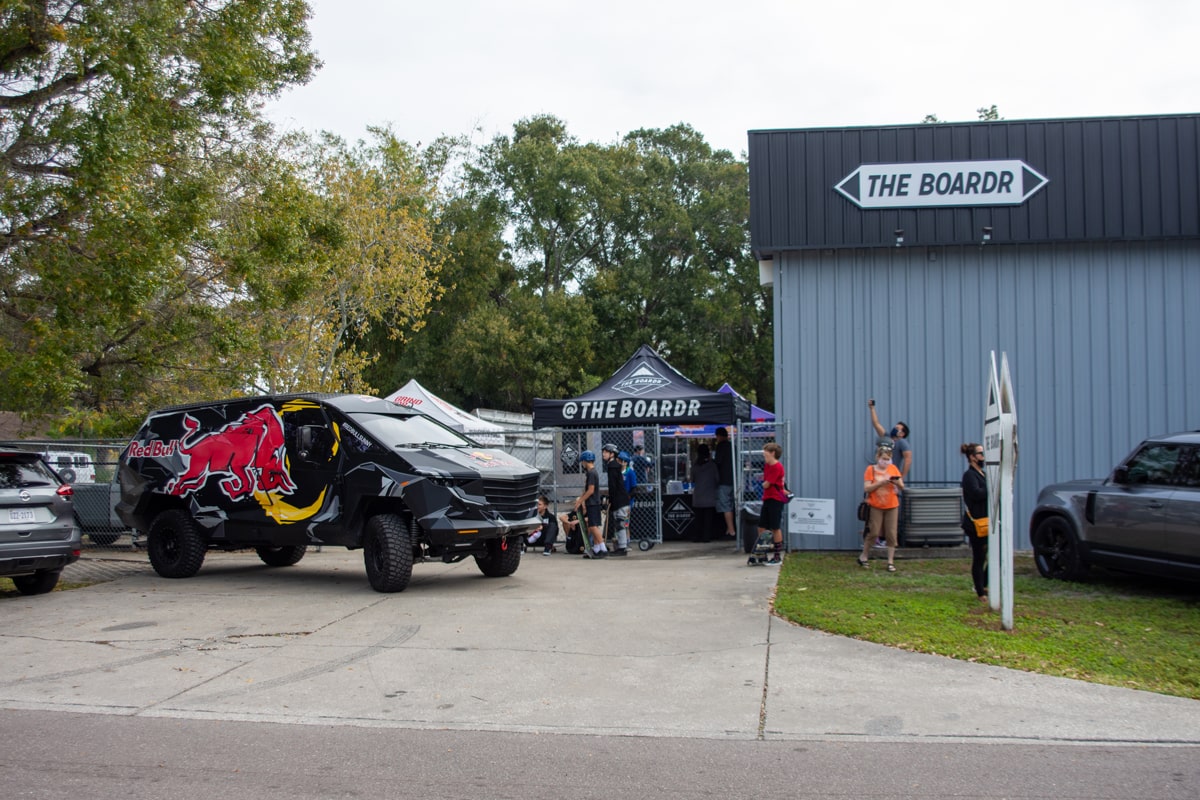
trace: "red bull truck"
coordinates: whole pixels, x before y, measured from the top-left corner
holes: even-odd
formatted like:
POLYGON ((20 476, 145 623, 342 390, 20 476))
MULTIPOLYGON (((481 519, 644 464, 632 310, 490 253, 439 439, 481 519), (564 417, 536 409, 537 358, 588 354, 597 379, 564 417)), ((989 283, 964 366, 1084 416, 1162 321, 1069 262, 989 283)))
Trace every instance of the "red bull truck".
POLYGON ((368 395, 297 394, 246 398, 171 407, 152 412, 122 453, 119 469, 120 496, 115 512, 126 525, 142 534, 152 566, 164 578, 187 578, 197 574, 208 551, 253 549, 267 566, 291 566, 300 561, 310 546, 340 546, 362 550, 369 584, 379 592, 398 592, 407 588, 415 562, 434 560, 450 563, 473 557, 484 576, 510 576, 519 567, 522 537, 540 526, 536 513, 539 472, 503 451, 488 449, 420 413, 368 395))

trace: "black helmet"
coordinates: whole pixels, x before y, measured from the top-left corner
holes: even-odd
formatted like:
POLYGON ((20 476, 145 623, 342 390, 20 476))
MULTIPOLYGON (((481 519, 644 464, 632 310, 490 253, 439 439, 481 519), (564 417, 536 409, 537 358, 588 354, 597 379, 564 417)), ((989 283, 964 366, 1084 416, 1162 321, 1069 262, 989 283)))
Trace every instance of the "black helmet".
POLYGON ((612 453, 610 454, 615 454, 619 453, 619 448, 615 444, 607 443, 602 446, 602 451, 612 453))

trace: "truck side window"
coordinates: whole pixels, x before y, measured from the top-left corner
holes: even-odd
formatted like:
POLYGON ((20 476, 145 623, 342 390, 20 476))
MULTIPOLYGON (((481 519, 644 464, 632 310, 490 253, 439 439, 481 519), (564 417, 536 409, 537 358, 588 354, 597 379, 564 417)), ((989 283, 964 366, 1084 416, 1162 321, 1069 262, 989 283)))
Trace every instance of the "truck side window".
POLYGON ((294 463, 303 463, 321 465, 328 463, 333 457, 335 441, 324 413, 319 409, 303 409, 282 414, 288 458, 294 463))

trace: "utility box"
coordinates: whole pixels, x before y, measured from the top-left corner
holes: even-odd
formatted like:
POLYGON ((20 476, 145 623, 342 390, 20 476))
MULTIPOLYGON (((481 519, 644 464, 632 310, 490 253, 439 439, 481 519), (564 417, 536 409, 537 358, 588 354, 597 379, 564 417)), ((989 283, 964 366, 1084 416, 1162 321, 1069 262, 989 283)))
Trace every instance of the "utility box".
POLYGON ((901 544, 908 547, 954 546, 963 544, 964 534, 961 525, 962 512, 961 487, 956 484, 937 484, 905 488, 903 498, 903 522, 901 544))

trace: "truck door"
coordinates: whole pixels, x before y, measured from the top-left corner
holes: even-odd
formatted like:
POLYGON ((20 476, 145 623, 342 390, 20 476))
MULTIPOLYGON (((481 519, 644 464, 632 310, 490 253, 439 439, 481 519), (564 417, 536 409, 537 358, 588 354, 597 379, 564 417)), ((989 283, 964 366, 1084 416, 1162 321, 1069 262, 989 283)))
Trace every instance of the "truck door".
POLYGON ((290 505, 288 522, 302 522, 307 529, 314 520, 320 523, 338 522, 336 518, 317 518, 322 510, 337 509, 341 504, 329 502, 339 491, 339 466, 342 454, 339 442, 326 411, 318 405, 310 403, 284 404, 281 413, 284 429, 287 469, 296 488, 288 499, 290 505))

